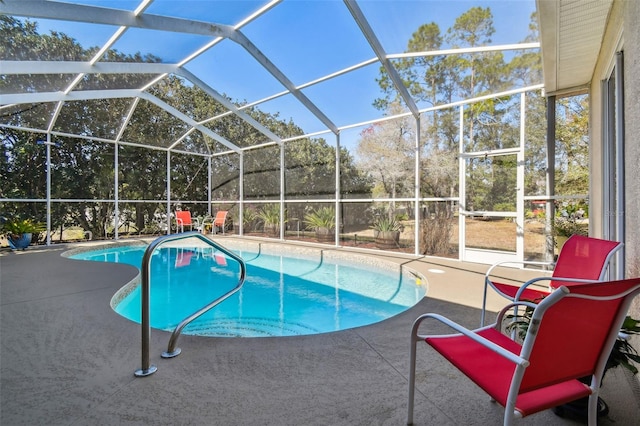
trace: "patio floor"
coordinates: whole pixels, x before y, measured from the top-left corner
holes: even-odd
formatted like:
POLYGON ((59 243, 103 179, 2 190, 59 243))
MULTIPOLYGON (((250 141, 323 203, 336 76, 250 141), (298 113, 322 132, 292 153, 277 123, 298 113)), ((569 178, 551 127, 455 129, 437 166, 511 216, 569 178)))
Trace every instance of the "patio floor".
MULTIPOLYGON (((477 326, 485 266, 444 259, 384 256, 421 272, 428 280, 427 296, 415 307, 391 319, 369 326, 322 335, 273 338, 207 338, 182 335, 178 344, 184 352, 176 358, 167 360, 160 357, 168 342, 169 333, 153 330, 151 336, 151 360, 159 370, 149 377, 135 378, 133 372, 141 366, 140 327, 113 312, 108 303, 115 292, 139 273, 131 266, 81 261, 60 257, 72 245, 43 248, 33 247, 23 252, 0 251, 1 350, 0 355, 0 425, 126 425, 402 425, 406 419, 409 330, 414 319, 422 312, 439 312, 470 327, 477 326)), ((503 410, 426 346, 419 349, 415 425, 501 425, 503 410)), ((601 394, 610 406, 609 416, 599 420, 601 425, 634 425, 640 418, 640 393, 637 380, 619 369, 608 372, 601 394)), ((561 418, 548 411, 521 420, 522 425, 564 425, 581 424, 575 420, 561 418)), ((532 272, 508 271, 509 277, 532 276, 532 272)), ((503 302, 497 298, 491 301, 494 310, 503 302)))

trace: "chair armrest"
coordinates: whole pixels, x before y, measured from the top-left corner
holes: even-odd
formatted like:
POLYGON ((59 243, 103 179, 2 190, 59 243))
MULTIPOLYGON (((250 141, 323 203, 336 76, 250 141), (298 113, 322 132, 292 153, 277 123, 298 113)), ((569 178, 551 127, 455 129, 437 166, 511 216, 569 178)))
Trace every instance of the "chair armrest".
POLYGON ((418 333, 419 327, 423 320, 429 318, 434 319, 446 325, 455 330, 460 334, 464 335, 481 345, 495 352, 499 355, 516 364, 525 366, 529 366, 529 361, 524 359, 510 351, 483 337, 477 334, 477 332, 483 330, 491 328, 495 328, 496 324, 489 325, 475 330, 470 330, 459 324, 441 315, 433 313, 428 313, 422 315, 415 320, 412 330, 412 342, 428 338, 445 337, 449 335, 422 335, 418 333))
POLYGON ((551 262, 529 261, 503 261, 492 264, 485 274, 485 278, 488 279, 494 269, 500 266, 509 265, 527 265, 550 266, 555 266, 555 262, 551 262))
POLYGON ((212 230, 214 225, 213 217, 209 216, 205 216, 202 220, 202 222, 198 225, 198 229, 202 231, 206 231, 206 227, 209 225, 212 230))
POLYGON ((562 282, 585 283, 596 283, 601 281, 595 280, 582 279, 566 277, 553 277, 540 277, 534 278, 522 284, 515 295, 514 300, 519 301, 522 293, 532 284, 542 281, 558 281, 562 282))
POLYGON ((510 303, 502 308, 498 313, 496 317, 496 321, 494 325, 496 326, 502 323, 504 315, 510 310, 518 307, 523 306, 528 307, 534 309, 537 307, 537 304, 532 302, 515 300, 517 301, 510 303))

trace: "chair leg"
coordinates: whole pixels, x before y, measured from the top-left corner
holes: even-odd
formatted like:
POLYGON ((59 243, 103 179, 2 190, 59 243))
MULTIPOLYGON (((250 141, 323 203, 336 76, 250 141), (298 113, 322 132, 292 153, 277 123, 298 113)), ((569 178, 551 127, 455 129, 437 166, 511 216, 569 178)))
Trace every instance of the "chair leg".
POLYGON ((597 426, 598 410, 598 392, 594 392, 589 396, 588 403, 588 426, 597 426))
POLYGON ((484 327, 485 321, 486 304, 487 300, 487 294, 488 284, 485 279, 484 291, 483 295, 483 299, 481 313, 481 318, 480 327, 484 327))
POLYGON ((417 342, 412 334, 411 339, 410 355, 409 378, 408 407, 407 424, 412 426, 413 422, 414 401, 415 393, 415 379, 416 357, 416 350, 417 342))

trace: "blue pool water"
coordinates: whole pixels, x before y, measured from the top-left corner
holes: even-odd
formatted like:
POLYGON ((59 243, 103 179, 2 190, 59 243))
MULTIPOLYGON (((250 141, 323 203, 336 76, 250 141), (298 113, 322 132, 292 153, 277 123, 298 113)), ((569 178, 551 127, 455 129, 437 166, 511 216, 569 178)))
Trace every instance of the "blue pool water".
MULTIPOLYGON (((370 265, 323 260, 320 255, 307 258, 260 254, 249 251, 233 250, 243 257, 247 265, 247 277, 241 290, 196 320, 183 330, 183 334, 252 337, 302 335, 336 331, 371 324, 393 316, 413 306, 424 296, 426 289, 421 280, 411 273, 379 269, 370 265)), ((237 262, 210 248, 158 248, 151 261, 151 327, 171 331, 183 319, 234 287, 238 283, 239 269, 237 262)), ((124 263, 140 267, 145 248, 140 246, 125 246, 80 253, 70 257, 77 259, 124 263)), ((133 321, 140 322, 140 285, 116 303, 115 311, 133 321)))

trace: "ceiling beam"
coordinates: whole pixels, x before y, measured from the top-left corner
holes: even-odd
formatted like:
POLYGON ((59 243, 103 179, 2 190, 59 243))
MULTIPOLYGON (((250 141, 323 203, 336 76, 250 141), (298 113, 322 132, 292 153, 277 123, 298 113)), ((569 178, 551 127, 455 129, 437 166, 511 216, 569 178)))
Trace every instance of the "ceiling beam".
MULTIPOLYGON (((281 143, 281 138, 251 117, 248 113, 240 110, 230 101, 186 69, 174 65, 150 63, 109 63, 99 62, 92 66, 87 62, 47 61, 1 61, 2 74, 17 75, 40 74, 88 74, 93 73, 98 74, 102 73, 109 74, 157 74, 168 73, 180 76, 195 84, 213 98, 271 140, 281 143)), ((77 94, 84 92, 85 96, 79 95, 83 99, 90 99, 86 96, 94 96, 83 91, 70 91, 69 95, 77 100, 77 94)), ((11 103, 15 98, 8 95, 0 95, 0 103, 4 104, 11 103)), ((134 92, 128 91, 121 94, 116 94, 116 97, 130 97, 133 93, 136 97, 142 92, 132 89, 134 92)), ((45 98, 50 99, 52 95, 45 95, 45 98)))
POLYGON ((0 13, 4 14, 34 18, 70 21, 117 26, 122 26, 156 30, 212 36, 229 37, 235 30, 231 26, 150 14, 144 14, 137 16, 131 11, 68 3, 39 0, 3 0, 0 4, 0 13))
POLYGON ((282 139, 266 127, 261 124, 248 114, 241 110, 224 96, 201 80, 188 70, 181 68, 177 73, 193 83, 226 108, 246 122, 268 138, 281 144, 282 139))
POLYGON ((286 75, 271 62, 269 58, 265 55, 240 31, 237 31, 229 37, 229 38, 241 46, 273 76, 299 101, 328 128, 337 135, 338 128, 325 114, 290 81, 286 75))
POLYGON ((195 127, 203 133, 235 152, 240 153, 241 149, 237 146, 214 132, 187 115, 154 96, 145 92, 133 89, 120 89, 118 90, 105 90, 77 91, 66 94, 62 92, 52 92, 26 93, 10 95, 4 95, 0 98, 2 103, 13 104, 22 104, 56 102, 68 102, 86 100, 127 98, 139 98, 147 100, 192 127, 195 127))
POLYGON ((345 4, 373 50, 385 69, 389 77, 408 108, 416 119, 419 118, 419 110, 415 102, 405 86, 403 81, 399 74, 388 58, 385 51, 355 0, 344 0, 345 4))
POLYGON ((82 73, 87 74, 149 74, 176 73, 178 66, 174 64, 158 63, 111 62, 98 62, 93 65, 89 62, 71 61, 43 61, 0 61, 0 73, 5 75, 66 74, 78 74, 82 73))
POLYGON ((92 100, 101 99, 134 98, 140 96, 141 92, 136 89, 116 89, 114 90, 87 90, 71 92, 66 94, 61 91, 51 92, 20 93, 18 94, 6 94, 0 95, 0 104, 24 104, 69 101, 92 100))

